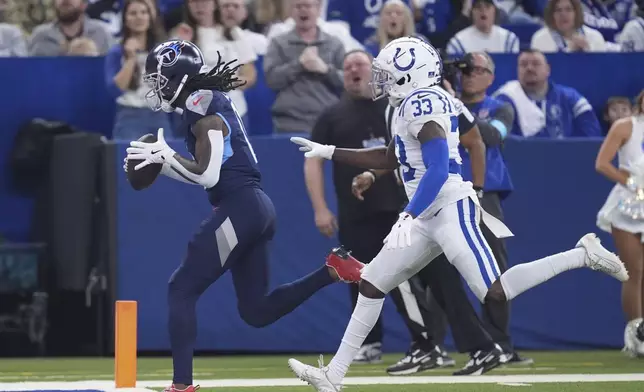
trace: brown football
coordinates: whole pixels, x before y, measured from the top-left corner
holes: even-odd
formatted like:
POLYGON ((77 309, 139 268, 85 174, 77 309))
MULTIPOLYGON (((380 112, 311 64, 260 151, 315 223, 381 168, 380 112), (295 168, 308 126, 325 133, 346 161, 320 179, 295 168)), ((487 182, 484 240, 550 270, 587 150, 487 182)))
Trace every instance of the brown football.
MULTIPOLYGON (((147 188, 155 181, 162 169, 162 164, 155 164, 157 163, 150 164, 136 171, 135 167, 144 160, 128 160, 127 167, 127 177, 130 184, 134 190, 139 191, 147 188)), ((146 134, 137 140, 142 142, 151 143, 156 142, 158 136, 151 134, 146 134)))

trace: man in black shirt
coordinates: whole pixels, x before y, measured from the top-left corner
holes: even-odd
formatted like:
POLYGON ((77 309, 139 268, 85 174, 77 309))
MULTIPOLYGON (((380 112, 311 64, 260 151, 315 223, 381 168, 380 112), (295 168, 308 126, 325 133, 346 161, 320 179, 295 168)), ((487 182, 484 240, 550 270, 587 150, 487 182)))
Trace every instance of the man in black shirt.
MULTIPOLYGON (((370 193, 362 201, 355 198, 351 191, 351 184, 354 177, 362 172, 360 168, 333 162, 333 178, 338 204, 338 220, 329 209, 324 198, 324 182, 323 161, 319 159, 306 159, 305 164, 305 176, 307 188, 315 214, 315 223, 322 234, 331 238, 338 229, 338 238, 341 244, 351 251, 353 256, 367 263, 374 258, 382 247, 384 239, 398 218, 399 210, 403 200, 393 173, 383 175, 370 193)), ((372 101, 368 83, 371 79, 371 56, 364 51, 355 51, 346 54, 344 61, 344 79, 345 93, 339 102, 326 109, 318 119, 312 130, 311 140, 324 144, 332 144, 345 148, 362 148, 388 145, 390 139, 383 121, 386 101, 372 101)), ((380 319, 367 338, 355 361, 366 363, 376 363, 381 361, 382 324, 380 319)), ((354 307, 358 294, 358 285, 350 285, 352 302, 354 307)))

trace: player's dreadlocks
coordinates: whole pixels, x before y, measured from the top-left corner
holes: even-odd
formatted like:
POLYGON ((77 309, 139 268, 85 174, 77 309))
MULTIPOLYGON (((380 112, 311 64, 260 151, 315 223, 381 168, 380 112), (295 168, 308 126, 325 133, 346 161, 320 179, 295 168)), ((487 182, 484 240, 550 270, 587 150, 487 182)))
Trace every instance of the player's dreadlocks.
POLYGON ((227 63, 222 60, 221 54, 218 52, 218 61, 215 67, 208 72, 198 74, 190 78, 186 83, 186 88, 191 91, 202 90, 217 90, 223 92, 227 92, 238 88, 246 84, 246 81, 243 81, 236 76, 236 72, 242 65, 241 63, 233 68, 229 68, 231 64, 238 60, 233 60, 227 63))

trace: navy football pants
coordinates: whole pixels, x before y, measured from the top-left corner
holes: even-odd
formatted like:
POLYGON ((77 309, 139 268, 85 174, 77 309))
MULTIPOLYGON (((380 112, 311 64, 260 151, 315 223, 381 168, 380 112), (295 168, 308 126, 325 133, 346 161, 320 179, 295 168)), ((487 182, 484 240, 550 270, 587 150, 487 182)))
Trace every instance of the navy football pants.
POLYGON ((224 199, 209 218, 203 222, 200 228, 188 245, 187 253, 182 263, 170 278, 168 290, 169 330, 174 366, 173 384, 192 384, 192 361, 197 328, 196 313, 196 302, 203 292, 229 269, 232 273, 240 315, 245 322, 254 327, 262 327, 270 324, 292 311, 317 291, 334 282, 324 264, 316 271, 294 282, 282 285, 269 292, 268 271, 269 243, 275 233, 275 210, 270 198, 260 189, 247 188, 237 191, 224 199))

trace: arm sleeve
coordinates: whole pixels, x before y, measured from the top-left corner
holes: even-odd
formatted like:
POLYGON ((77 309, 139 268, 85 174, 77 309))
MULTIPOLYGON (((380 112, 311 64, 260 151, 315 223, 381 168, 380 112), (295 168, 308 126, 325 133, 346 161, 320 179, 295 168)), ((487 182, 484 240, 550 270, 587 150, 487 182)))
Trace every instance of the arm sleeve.
POLYGON ((592 107, 586 98, 577 92, 575 90, 571 96, 574 102, 573 109, 574 124, 573 125, 572 136, 601 137, 602 135, 601 126, 592 107))
POLYGON ((417 189, 414 195, 404 210, 415 218, 428 208, 435 199, 449 175, 449 149, 446 139, 443 138, 439 139, 432 139, 422 144, 421 149, 423 161, 427 170, 420 181, 417 189))

